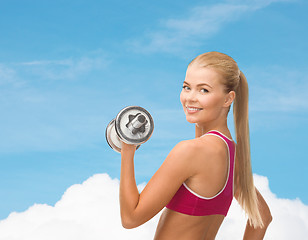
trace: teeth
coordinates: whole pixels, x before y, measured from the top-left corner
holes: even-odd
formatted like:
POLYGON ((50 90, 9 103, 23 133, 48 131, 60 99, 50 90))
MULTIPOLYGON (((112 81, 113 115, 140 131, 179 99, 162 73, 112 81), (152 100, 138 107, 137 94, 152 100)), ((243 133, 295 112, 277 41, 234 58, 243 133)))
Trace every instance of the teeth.
POLYGON ((200 108, 196 108, 188 107, 186 108, 190 111, 196 111, 200 110, 200 108))

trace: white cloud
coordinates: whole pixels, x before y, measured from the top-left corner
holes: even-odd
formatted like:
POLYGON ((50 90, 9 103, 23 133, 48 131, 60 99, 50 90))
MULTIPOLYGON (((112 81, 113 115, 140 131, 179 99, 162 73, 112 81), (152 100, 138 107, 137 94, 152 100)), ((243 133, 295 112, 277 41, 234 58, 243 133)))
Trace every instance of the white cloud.
POLYGON ((227 3, 236 4, 244 4, 250 6, 250 8, 255 9, 263 8, 273 3, 282 2, 294 2, 298 0, 226 0, 227 3))
POLYGON ((172 53, 176 53, 182 46, 193 45, 198 45, 200 41, 210 38, 214 34, 219 31, 224 23, 236 19, 242 13, 247 11, 247 7, 242 5, 222 4, 218 4, 210 6, 201 6, 195 7, 189 10, 189 15, 185 18, 180 19, 172 18, 161 21, 161 30, 149 31, 140 39, 133 40, 128 43, 136 50, 143 52, 155 52, 160 51, 172 53))
POLYGON ((109 105, 112 100, 110 91, 105 89, 94 87, 91 84, 95 85, 95 80, 90 79, 94 74, 99 75, 96 71, 104 70, 110 60, 105 57, 103 52, 98 50, 78 58, 68 58, 60 60, 47 60, 0 64, 0 107, 1 111, 0 128, 0 152, 44 151, 65 150, 75 148, 82 146, 93 146, 94 142, 102 141, 104 131, 104 127, 111 119, 106 112, 97 111, 98 107, 103 103, 109 105), (59 81, 52 81, 57 79, 64 80, 81 80, 87 83, 76 84, 72 81, 68 81, 64 83, 59 81), (88 78, 81 78, 82 74, 88 78))
POLYGON ((19 79, 18 79, 16 71, 12 68, 6 65, 7 64, 1 64, 0 62, 0 87, 4 87, 8 86, 19 87, 23 85, 24 83, 24 81, 22 81, 19 79))
POLYGON ((247 69, 247 79, 248 79, 251 98, 250 105, 252 111, 261 112, 291 112, 308 110, 308 104, 306 99, 308 88, 307 69, 294 69, 277 66, 270 66, 261 68, 257 67, 247 69))
POLYGON ((13 78, 14 74, 14 71, 11 69, 2 64, 0 64, 0 83, 1 85, 13 78))
MULTIPOLYGON (((123 239, 152 239, 154 234, 159 215, 142 226, 132 230, 126 230, 122 228, 120 221, 118 194, 119 181, 116 179, 112 179, 106 174, 98 174, 91 177, 83 183, 71 186, 54 206, 50 206, 45 204, 36 204, 32 206, 24 212, 18 213, 14 212, 10 214, 8 218, 0 221, 0 240, 54 240, 75 239, 73 240, 123 239)), ((300 200, 280 199, 270 191, 267 178, 255 175, 255 181, 258 188, 267 201, 271 209, 274 219, 268 230, 265 239, 277 239, 281 240, 292 239, 296 240, 305 239, 308 233, 308 206, 304 205, 300 200)), ((233 202, 228 216, 221 228, 216 239, 239 239, 243 233, 246 220, 244 215, 237 203, 233 202)), ((145 187, 143 183, 139 188, 145 187)))
POLYGON ((108 99, 104 101, 103 91, 95 90, 91 90, 90 96, 84 97, 84 89, 76 88, 71 92, 65 89, 49 89, 19 88, 15 89, 0 90, 0 107, 2 114, 0 121, 0 152, 46 151, 74 149, 81 147, 93 146, 98 142, 102 143, 105 125, 112 119, 108 115, 108 113, 95 111, 95 107, 89 108, 103 102, 108 103, 108 99))
POLYGON ((132 46, 134 50, 147 53, 156 52, 161 52, 175 53, 179 54, 179 49, 183 54, 184 47, 198 45, 203 41, 221 30, 225 24, 237 20, 247 13, 255 11, 266 7, 272 3, 277 2, 289 2, 294 0, 260 0, 262 1, 254 0, 229 0, 211 5, 196 6, 187 10, 188 13, 186 17, 182 18, 170 18, 161 21, 159 30, 148 30, 141 38, 128 41, 130 46, 132 46))
POLYGON ((0 239, 3 240, 46 240, 53 239, 61 240, 67 239, 82 240, 86 239, 90 240, 107 239, 148 239, 148 236, 153 234, 152 226, 154 226, 155 219, 150 222, 141 228, 128 231, 122 228, 120 220, 118 197, 118 188, 119 184, 118 180, 113 180, 106 174, 95 175, 83 183, 71 186, 54 206, 49 206, 45 204, 35 204, 26 211, 21 213, 11 213, 8 218, 0 222, 0 239))
POLYGON ((108 65, 108 61, 103 57, 100 56, 96 57, 92 57, 70 58, 58 60, 45 60, 33 61, 18 63, 18 65, 24 68, 31 74, 39 76, 43 79, 73 79, 77 77, 81 74, 83 74, 96 69, 104 69, 108 65))

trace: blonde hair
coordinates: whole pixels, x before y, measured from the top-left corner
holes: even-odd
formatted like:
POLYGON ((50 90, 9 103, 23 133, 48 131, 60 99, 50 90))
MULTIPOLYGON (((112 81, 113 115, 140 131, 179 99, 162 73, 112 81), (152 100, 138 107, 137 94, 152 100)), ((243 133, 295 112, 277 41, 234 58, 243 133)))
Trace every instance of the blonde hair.
POLYGON ((215 69, 218 72, 222 74, 223 78, 222 84, 225 86, 226 93, 234 91, 236 96, 233 104, 233 111, 237 145, 236 148, 236 162, 235 166, 237 175, 235 179, 236 188, 238 192, 238 202, 245 211, 249 219, 249 223, 255 227, 262 227, 263 223, 258 206, 258 202, 256 190, 254 186, 251 164, 250 151, 249 131, 248 114, 248 84, 245 76, 239 69, 237 63, 229 56, 225 54, 217 52, 209 52, 197 56, 189 65, 189 66, 197 64, 200 67, 207 67, 215 69))

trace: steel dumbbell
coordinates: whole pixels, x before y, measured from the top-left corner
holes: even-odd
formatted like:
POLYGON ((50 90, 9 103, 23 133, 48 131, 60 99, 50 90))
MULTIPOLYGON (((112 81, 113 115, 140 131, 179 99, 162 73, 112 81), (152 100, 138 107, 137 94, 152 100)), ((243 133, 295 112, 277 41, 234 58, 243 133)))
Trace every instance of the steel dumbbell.
POLYGON ((151 136, 153 132, 154 128, 154 122, 152 117, 148 111, 141 107, 137 106, 128 106, 123 109, 117 114, 116 118, 110 121, 106 128, 105 134, 107 142, 111 148, 117 152, 121 152, 122 141, 128 144, 136 145, 138 149, 141 144, 145 143, 151 136))

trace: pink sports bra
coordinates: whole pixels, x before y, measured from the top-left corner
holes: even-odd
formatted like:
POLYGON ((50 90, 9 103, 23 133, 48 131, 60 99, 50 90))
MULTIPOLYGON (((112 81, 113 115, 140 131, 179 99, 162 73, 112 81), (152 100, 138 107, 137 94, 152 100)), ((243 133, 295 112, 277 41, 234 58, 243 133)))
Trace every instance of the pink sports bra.
POLYGON ((181 213, 195 216, 220 215, 226 216, 231 204, 233 197, 233 181, 234 171, 235 149, 235 145, 233 141, 221 133, 215 130, 212 130, 205 134, 210 135, 214 135, 221 138, 226 144, 228 148, 229 156, 229 161, 228 176, 225 185, 219 193, 212 197, 204 197, 199 195, 193 191, 184 183, 181 186, 169 203, 167 204, 167 208, 181 213))

